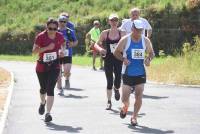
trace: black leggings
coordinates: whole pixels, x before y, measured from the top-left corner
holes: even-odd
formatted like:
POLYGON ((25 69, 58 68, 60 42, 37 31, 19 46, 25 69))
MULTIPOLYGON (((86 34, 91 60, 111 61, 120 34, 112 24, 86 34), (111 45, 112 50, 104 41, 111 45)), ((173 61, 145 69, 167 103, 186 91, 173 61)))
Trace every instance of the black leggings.
POLYGON ((113 72, 115 76, 114 77, 115 78, 114 81, 114 87, 117 89, 119 89, 121 84, 121 74, 122 66, 122 62, 118 60, 113 56, 112 57, 106 58, 104 61, 104 65, 105 73, 107 81, 107 89, 110 90, 111 90, 113 86, 113 72))
POLYGON ((46 94, 47 92, 47 96, 54 96, 54 89, 60 72, 60 69, 51 69, 53 70, 49 70, 48 72, 36 72, 37 74, 40 85, 40 93, 42 94, 46 94))

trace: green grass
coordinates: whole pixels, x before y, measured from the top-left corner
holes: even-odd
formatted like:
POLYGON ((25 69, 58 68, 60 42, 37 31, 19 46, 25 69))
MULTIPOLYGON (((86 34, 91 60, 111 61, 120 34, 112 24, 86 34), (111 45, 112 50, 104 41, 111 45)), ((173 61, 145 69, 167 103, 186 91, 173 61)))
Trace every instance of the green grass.
POLYGON ((171 57, 171 56, 166 58, 156 59, 151 66, 147 69, 148 75, 148 79, 152 80, 153 81, 168 83, 183 84, 189 84, 200 85, 200 55, 198 54, 194 54, 189 56, 183 56, 171 57))
MULTIPOLYGON (((1 60, 12 61, 22 61, 31 62, 35 62, 37 60, 37 56, 35 55, 30 55, 26 56, 20 55, 0 55, 0 62, 1 60)), ((83 55, 85 56, 74 55, 76 56, 73 56, 73 64, 77 65, 86 66, 92 66, 92 57, 88 56, 83 55)), ((100 61, 99 56, 96 60, 96 64, 98 68, 100 65, 100 61)))
POLYGON ((153 5, 154 7, 159 8, 163 8, 169 3, 171 3, 173 7, 177 8, 181 8, 185 4, 185 0, 109 0, 111 1, 105 0, 60 0, 58 1, 52 0, 2 0, 0 2, 0 13, 1 11, 0 18, 0 33, 8 31, 23 32, 28 33, 33 30, 35 25, 40 24, 44 24, 48 17, 52 16, 57 18, 61 12, 66 11, 70 13, 71 15, 70 19, 76 24, 87 23, 93 18, 101 18, 101 20, 107 18, 108 15, 113 12, 117 12, 120 16, 122 18, 126 16, 127 18, 129 10, 134 6, 137 6, 143 9, 147 8, 153 5))

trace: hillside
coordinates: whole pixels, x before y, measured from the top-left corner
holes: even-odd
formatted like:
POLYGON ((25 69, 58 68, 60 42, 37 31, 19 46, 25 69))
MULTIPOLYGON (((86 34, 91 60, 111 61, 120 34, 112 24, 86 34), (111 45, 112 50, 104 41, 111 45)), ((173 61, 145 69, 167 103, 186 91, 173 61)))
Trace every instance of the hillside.
POLYGON ((112 12, 116 12, 123 18, 128 16, 128 12, 131 7, 137 6, 143 9, 145 9, 153 6, 161 9, 170 3, 176 8, 182 8, 186 0, 129 0, 74 0, 44 0, 1 0, 0 3, 0 33, 9 31, 22 32, 28 33, 33 30, 34 26, 38 24, 44 24, 49 16, 57 17, 60 12, 65 11, 69 12, 71 16, 71 20, 76 24, 85 23, 95 17, 98 18, 105 18, 112 12))

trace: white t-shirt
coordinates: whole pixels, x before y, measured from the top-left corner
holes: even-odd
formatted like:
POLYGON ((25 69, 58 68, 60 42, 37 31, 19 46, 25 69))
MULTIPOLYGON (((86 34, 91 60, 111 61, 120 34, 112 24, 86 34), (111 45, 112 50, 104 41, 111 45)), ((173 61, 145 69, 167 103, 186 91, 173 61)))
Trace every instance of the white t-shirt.
MULTIPOLYGON (((121 30, 126 32, 128 34, 132 32, 132 29, 131 31, 133 21, 130 19, 124 19, 123 21, 122 19, 122 24, 120 28, 121 30)), ((143 22, 144 29, 147 30, 152 30, 152 28, 148 21, 144 18, 140 17, 139 19, 143 22)), ((143 30, 143 35, 145 35, 145 33, 143 30)))

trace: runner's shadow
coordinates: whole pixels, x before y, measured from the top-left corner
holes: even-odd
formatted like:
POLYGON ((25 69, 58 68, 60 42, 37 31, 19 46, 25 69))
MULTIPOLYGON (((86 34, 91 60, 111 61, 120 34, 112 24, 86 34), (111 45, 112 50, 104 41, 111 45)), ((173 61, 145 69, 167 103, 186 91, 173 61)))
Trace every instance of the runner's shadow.
POLYGON ((143 98, 146 99, 166 99, 170 97, 168 96, 155 96, 147 95, 143 95, 143 98))
POLYGON ((77 91, 83 91, 85 89, 75 88, 70 88, 66 90, 77 91))
POLYGON ((81 96, 70 94, 66 95, 64 95, 61 97, 68 98, 81 99, 88 98, 88 96, 81 96))
POLYGON ((170 134, 175 132, 172 130, 166 130, 166 131, 159 129, 151 128, 144 126, 141 125, 133 126, 130 124, 124 124, 128 126, 128 128, 132 129, 133 131, 134 132, 143 133, 158 134, 170 134))
POLYGON ((65 131, 71 133, 79 133, 81 132, 79 131, 84 129, 81 127, 74 127, 70 126, 60 125, 50 122, 48 123, 46 123, 46 125, 50 130, 59 131, 65 131))
MULTIPOLYGON (((120 108, 118 108, 119 110, 118 110, 113 109, 109 110, 113 112, 110 114, 119 115, 120 114, 120 108)), ((139 118, 146 115, 145 113, 139 113, 138 116, 139 118)), ((132 115, 134 113, 130 111, 129 112, 128 110, 127 115, 132 115)))

